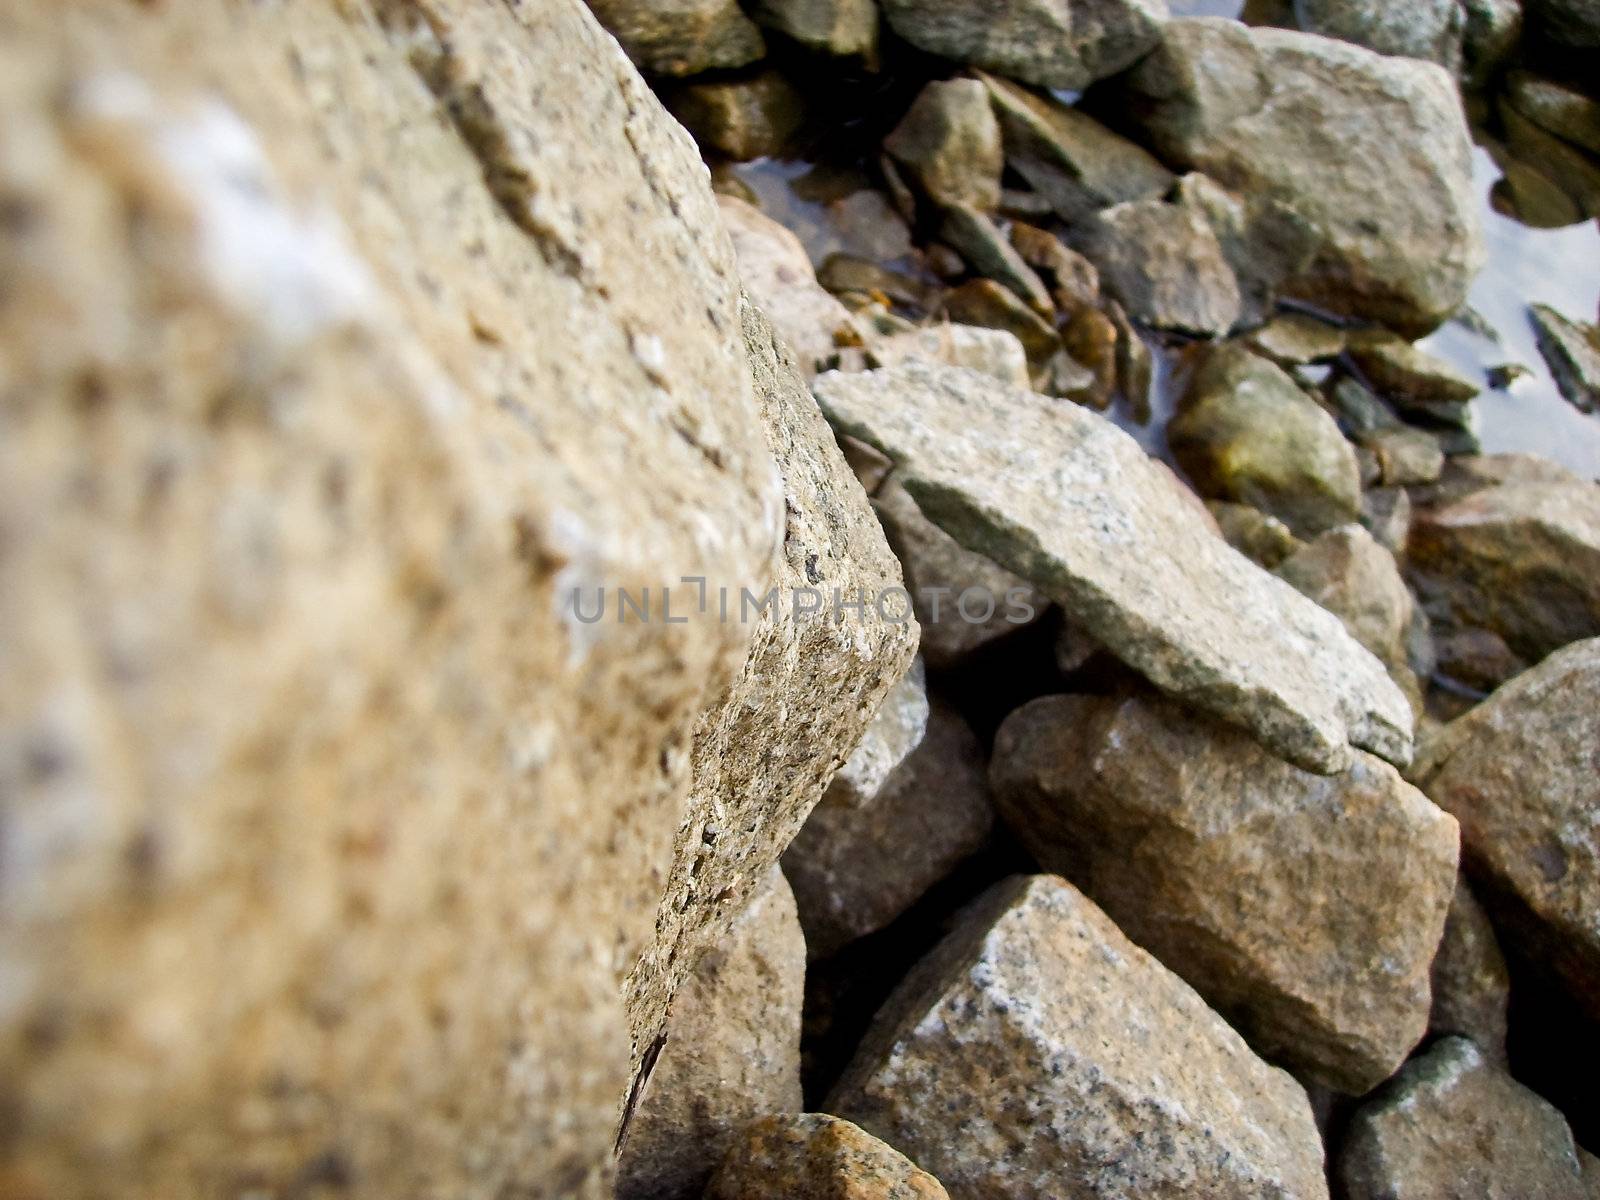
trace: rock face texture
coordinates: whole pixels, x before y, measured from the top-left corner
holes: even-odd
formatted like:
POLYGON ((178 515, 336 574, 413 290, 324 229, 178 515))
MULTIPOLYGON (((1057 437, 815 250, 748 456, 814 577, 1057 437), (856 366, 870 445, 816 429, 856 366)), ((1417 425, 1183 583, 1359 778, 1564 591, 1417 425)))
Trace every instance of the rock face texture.
POLYGON ((1361 45, 1379 53, 1425 59, 1455 71, 1461 64, 1465 16, 1460 0, 1426 0, 1400 5, 1374 0, 1301 0, 1296 12, 1303 30, 1361 45))
POLYGON ((1356 1114, 1338 1165, 1338 1176, 1351 1200, 1450 1200, 1468 1196, 1485 1200, 1583 1200, 1587 1194, 1571 1132, 1559 1111, 1488 1062, 1473 1042, 1447 1037, 1407 1066, 1380 1096, 1356 1114))
POLYGON ((926 690, 926 674, 920 660, 891 689, 882 707, 867 727, 858 744, 830 781, 824 797, 829 803, 849 807, 858 807, 872 801, 888 778, 923 739, 929 716, 929 702, 926 690))
POLYGON ((805 931, 807 953, 823 958, 851 941, 885 927, 963 860, 981 847, 993 824, 982 748, 962 717, 941 704, 934 706, 923 741, 894 772, 869 803, 855 808, 823 800, 783 856, 783 869, 793 885, 805 931))
POLYGON ((676 996, 653 1067, 640 1089, 620 1147, 616 1193, 621 1200, 694 1200, 746 1123, 759 1117, 801 1111, 800 1044, 806 949, 794 898, 781 871, 774 867, 751 902, 735 921, 722 942, 702 955, 676 996))
POLYGON ((1321 1146, 1304 1092, 1287 1074, 1264 1064, 1187 986, 1126 938, 1108 918, 1069 884, 1052 876, 1007 880, 985 895, 887 1002, 828 1106, 908 1154, 939 1178, 955 1200, 1002 1195, 1028 1200, 1062 1197, 1241 1195, 1326 1198, 1321 1146))
POLYGON ((1239 284, 1212 227, 1202 215, 1184 206, 1158 201, 1146 201, 1118 205, 1100 212, 1079 230, 1074 243, 1095 266, 1107 291, 1121 301, 1131 317, 1147 325, 1208 336, 1224 336, 1241 317, 1239 284))
POLYGON ((976 5, 967 0, 883 0, 884 15, 897 34, 925 51, 1026 82, 1053 88, 1078 89, 1127 68, 1155 45, 1168 12, 1165 0, 1014 0, 1002 5, 976 5))
POLYGON ((759 592, 814 565, 830 580, 899 581, 898 568, 805 391, 741 307, 733 257, 696 154, 607 36, 578 3, 195 3, 173 6, 0 6, 5 142, 35 148, 0 165, 5 211, 30 214, 0 246, 5 387, 0 445, 0 776, 7 780, 0 1067, 8 1083, 4 1186, 28 1195, 282 1194, 331 1179, 355 1196, 511 1194, 606 1196, 611 1148, 631 1080, 688 965, 721 934, 911 658, 914 629, 662 621, 659 590, 685 575, 759 592), (653 618, 617 619, 616 588, 655 596, 653 618), (605 587, 607 619, 589 623, 585 609, 605 587))
POLYGON ((790 1117, 772 1117, 757 1121, 744 1130, 705 1194, 708 1200, 949 1200, 940 1183, 900 1153, 846 1120, 822 1114, 800 1114, 790 1117))
POLYGON ((1518 948, 1560 977, 1578 1002, 1600 1017, 1600 699, 1600 639, 1592 639, 1564 649, 1518 677, 1431 739, 1416 766, 1418 785, 1460 821, 1465 861, 1481 900, 1518 948))
POLYGON ((1293 31, 1250 27, 1225 19, 1199 18, 1168 21, 1159 47, 1130 72, 1113 102, 1169 165, 1200 171, 1241 195, 1279 200, 1308 221, 1319 244, 1312 264, 1285 290, 1332 311, 1375 319, 1418 334, 1436 326, 1461 304, 1483 257, 1470 169, 1470 139, 1455 84, 1446 70, 1418 60, 1386 57, 1350 44, 1293 31), (1338 147, 1323 153, 1305 153, 1307 145, 1338 147))
POLYGON ((1342 777, 1320 777, 1277 760, 1240 732, 1194 716, 1159 698, 1062 696, 1036 700, 1009 716, 996 739, 992 771, 995 801, 1006 822, 1043 867, 1068 876, 1135 940, 1192 985, 1262 1053, 1338 1090, 1359 1095, 1392 1074, 1428 1028, 1430 970, 1457 878, 1456 824, 1382 762, 1363 754, 1342 777))
POLYGON ((906 168, 926 196, 939 206, 966 204, 981 211, 993 211, 999 203, 1003 159, 1000 128, 983 83, 969 78, 930 83, 921 91, 902 120, 884 141, 885 150, 906 168))
POLYGON ((1351 762, 1351 743, 1402 762, 1408 760, 1412 718, 1405 699, 1374 658, 1352 640, 1337 619, 1259 569, 1220 539, 1203 508, 1185 502, 1164 467, 1151 461, 1131 438, 1095 414, 1006 386, 974 372, 913 362, 892 370, 819 376, 815 394, 837 429, 876 448, 897 463, 899 478, 925 515, 966 546, 1035 583, 1094 639, 1167 691, 1251 730, 1277 752, 1314 770, 1340 771, 1351 762))

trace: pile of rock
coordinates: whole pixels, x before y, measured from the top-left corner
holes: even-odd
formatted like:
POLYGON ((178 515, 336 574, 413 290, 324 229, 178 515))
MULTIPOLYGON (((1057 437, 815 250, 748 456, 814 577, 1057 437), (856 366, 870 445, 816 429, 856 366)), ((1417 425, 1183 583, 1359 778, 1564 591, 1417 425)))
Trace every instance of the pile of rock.
MULTIPOLYGON (((1298 4, 1297 29, 1171 16, 1162 0, 549 0, 192 4, 0 8, 0 627, 0 1195, 488 1195, 621 1200, 1053 1197, 1592 1196, 1591 1127, 1537 1095, 1524 1068, 1536 994, 1560 995, 1592 1033, 1600 1008, 1600 490, 1540 458, 1475 453, 1479 385, 1413 341, 1458 314, 1482 255, 1458 73, 1480 79, 1514 51, 1515 4, 1298 4), (813 171, 833 250, 771 216, 721 160, 776 152, 825 106, 796 66, 824 62, 831 76, 893 74, 857 162, 813 171)), ((1586 153, 1584 111, 1525 72, 1506 77, 1507 111, 1586 153)), ((1593 331, 1548 312, 1538 328, 1574 404, 1594 401, 1593 331)), ((1591 46, 1593 5, 1543 0, 1526 17, 1543 43, 1591 46)))

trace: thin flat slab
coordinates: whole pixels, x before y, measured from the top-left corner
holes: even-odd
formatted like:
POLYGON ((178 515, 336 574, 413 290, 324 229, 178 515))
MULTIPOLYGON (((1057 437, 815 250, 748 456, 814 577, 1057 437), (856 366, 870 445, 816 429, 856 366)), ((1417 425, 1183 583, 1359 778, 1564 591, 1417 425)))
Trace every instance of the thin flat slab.
POLYGON ((1029 580, 1062 606, 1070 620, 1170 695, 1251 731, 1263 744, 1294 764, 1330 775, 1349 766, 1353 744, 1403 766, 1411 757, 1413 720, 1409 706, 1378 660, 1352 638, 1338 619, 1228 546, 1132 438, 1089 410, 1014 388, 972 371, 913 361, 894 368, 850 375, 830 373, 816 380, 816 398, 837 429, 876 447, 897 463, 898 477, 928 517, 964 545, 1029 580))

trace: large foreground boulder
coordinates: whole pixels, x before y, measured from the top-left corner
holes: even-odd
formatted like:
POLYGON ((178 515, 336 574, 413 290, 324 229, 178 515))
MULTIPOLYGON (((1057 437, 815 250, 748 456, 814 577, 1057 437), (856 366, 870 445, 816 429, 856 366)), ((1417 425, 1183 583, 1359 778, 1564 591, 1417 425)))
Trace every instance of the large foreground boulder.
POLYGON ((1466 866, 1477 884, 1477 895, 1520 953, 1539 962, 1565 982, 1575 999, 1600 1020, 1600 764, 1595 759, 1600 740, 1600 639, 1590 639, 1559 652, 1512 681, 1429 741, 1415 766, 1418 785, 1460 821, 1466 866))
POLYGON ((1430 970, 1455 885, 1458 849, 1456 824, 1383 762, 1364 754, 1340 777, 1317 776, 1274 758, 1248 737, 1154 696, 1059 696, 1036 700, 1011 715, 997 735, 992 770, 995 801, 1006 822, 1042 866, 1070 877, 1131 937, 1191 984, 1262 1053, 1332 1088, 1359 1095, 1391 1075, 1422 1037, 1428 1024, 1430 970))
POLYGON ((1412 718, 1406 701, 1378 661, 1352 639, 1338 619, 1251 563, 1219 537, 1206 511, 1126 434, 1092 412, 1007 386, 975 372, 911 362, 897 368, 850 375, 834 372, 818 378, 815 394, 839 431, 872 445, 897 463, 897 477, 927 517, 963 544, 1041 587, 1087 634, 1166 691, 1250 730, 1280 754, 1313 770, 1336 772, 1350 764, 1352 743, 1398 761, 1408 761, 1412 718))
POLYGON ((887 1001, 828 1105, 907 1154, 940 1179, 954 1200, 1137 1196, 1148 1200, 1203 1195, 1326 1198, 1321 1146, 1305 1093, 1289 1075, 1262 1062, 1192 990, 1124 936, 1105 915, 1063 879, 1040 876, 1007 880, 987 893, 887 1001))
POLYGON ((1308 221, 1319 243, 1314 261, 1285 291, 1336 312, 1386 322, 1404 331, 1420 333, 1438 325, 1460 305, 1483 258, 1477 199, 1472 186, 1470 136, 1455 83, 1447 71, 1429 62, 1384 56, 1350 44, 1296 31, 1251 27, 1218 17, 1169 21, 1159 47, 1126 76, 1111 103, 1171 167, 1202 171, 1238 194, 1279 200, 1308 221))
POLYGON ((912 655, 911 626, 779 627, 696 611, 685 576, 756 593, 814 570, 847 585, 898 582, 898 569, 815 408, 740 296, 733 257, 695 149, 576 0, 509 6, 459 2, 229 4, 42 6, 0 3, 0 138, 0 208, 20 216, 0 243, 0 424, 0 770, 5 844, 0 925, 0 1074, 6 1079, 2 1190, 46 1197, 290 1193, 336 1184, 351 1195, 603 1196, 624 1103, 684 973, 740 909, 912 655), (650 607, 619 620, 619 587, 650 607))

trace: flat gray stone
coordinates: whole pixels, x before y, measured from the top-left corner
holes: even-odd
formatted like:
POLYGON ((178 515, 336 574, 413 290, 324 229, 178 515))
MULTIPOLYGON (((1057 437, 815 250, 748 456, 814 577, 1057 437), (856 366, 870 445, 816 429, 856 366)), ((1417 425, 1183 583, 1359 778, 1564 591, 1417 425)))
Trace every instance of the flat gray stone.
POLYGON ((1088 634, 1170 694, 1251 731, 1273 751, 1305 768, 1331 774, 1351 764, 1351 743, 1400 763, 1409 762, 1413 721, 1408 703, 1379 662, 1350 636, 1338 619, 1260 569, 1218 537, 1203 508, 1183 502, 1166 472, 1125 433, 1092 412, 998 383, 974 372, 911 361, 901 367, 855 375, 829 373, 816 380, 816 397, 838 430, 872 445, 896 462, 900 479, 927 517, 969 548, 1038 585, 1088 634))

